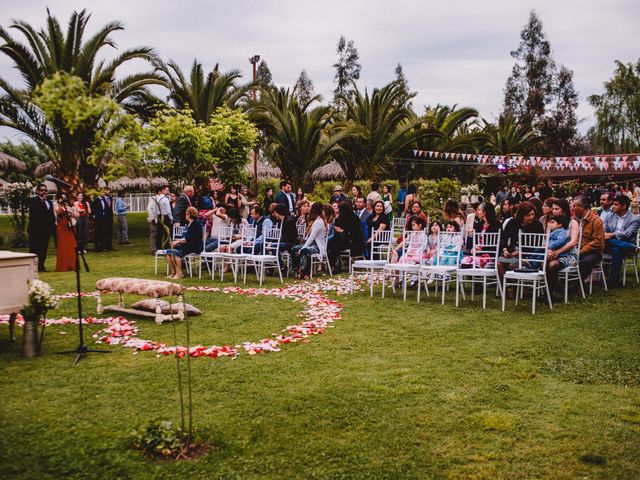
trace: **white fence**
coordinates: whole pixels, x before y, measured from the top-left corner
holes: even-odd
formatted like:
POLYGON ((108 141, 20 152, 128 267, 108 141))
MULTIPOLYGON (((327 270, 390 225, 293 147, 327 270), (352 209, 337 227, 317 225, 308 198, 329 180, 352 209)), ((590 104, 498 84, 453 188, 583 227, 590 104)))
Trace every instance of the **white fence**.
MULTIPOLYGON (((129 212, 142 212, 146 211, 147 206, 149 199, 152 195, 151 193, 131 193, 125 195, 125 201, 129 207, 129 212)), ((9 207, 0 207, 0 215, 9 215, 13 212, 9 207)))

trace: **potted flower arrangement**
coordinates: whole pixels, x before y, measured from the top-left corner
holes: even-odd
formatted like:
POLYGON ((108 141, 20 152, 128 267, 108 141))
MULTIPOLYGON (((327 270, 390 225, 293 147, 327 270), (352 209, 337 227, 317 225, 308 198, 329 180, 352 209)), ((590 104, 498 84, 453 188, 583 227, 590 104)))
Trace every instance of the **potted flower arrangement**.
POLYGON ((53 294, 53 290, 50 285, 43 281, 35 279, 29 282, 28 297, 28 304, 23 308, 21 312, 24 319, 23 338, 23 355, 27 357, 32 357, 40 355, 40 349, 41 345, 38 336, 37 326, 40 319, 44 321, 47 311, 54 308, 58 305, 58 300, 53 294))

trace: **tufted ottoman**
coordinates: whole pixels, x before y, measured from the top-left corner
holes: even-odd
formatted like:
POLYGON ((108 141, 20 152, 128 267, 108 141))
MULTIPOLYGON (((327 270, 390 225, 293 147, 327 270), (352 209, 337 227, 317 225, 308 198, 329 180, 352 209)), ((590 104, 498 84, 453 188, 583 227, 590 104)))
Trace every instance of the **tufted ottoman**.
POLYGON ((133 278, 118 277, 102 279, 96 282, 96 289, 98 290, 97 303, 97 313, 100 314, 106 311, 111 311, 135 314, 137 315, 154 317, 157 324, 161 324, 164 320, 172 320, 176 318, 180 320, 184 320, 184 287, 178 284, 170 282, 133 278), (155 313, 131 308, 126 308, 124 304, 124 293, 135 294, 156 299, 156 304, 155 313), (163 297, 170 297, 175 295, 178 300, 178 312, 174 314, 173 313, 163 314, 161 310, 161 302, 158 300, 163 297), (118 305, 113 305, 103 306, 102 299, 102 294, 115 293, 118 295, 118 305))

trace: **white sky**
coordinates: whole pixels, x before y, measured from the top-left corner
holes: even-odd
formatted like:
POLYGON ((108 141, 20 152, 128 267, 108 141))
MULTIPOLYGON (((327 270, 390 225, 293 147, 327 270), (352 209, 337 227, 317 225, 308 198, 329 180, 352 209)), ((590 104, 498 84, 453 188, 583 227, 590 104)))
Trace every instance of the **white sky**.
MULTIPOLYGON (((501 110, 504 85, 513 65, 510 54, 519 44, 519 34, 527 20, 531 9, 535 9, 542 21, 556 61, 573 70, 575 86, 580 95, 579 118, 582 132, 593 123, 593 112, 585 100, 588 95, 601 92, 603 82, 612 76, 615 61, 636 62, 640 55, 637 33, 640 22, 640 2, 636 0, 584 0, 522 1, 518 0, 380 1, 235 0, 140 0, 95 2, 64 0, 10 2, 2 0, 0 23, 5 28, 13 18, 25 20, 38 28, 44 25, 47 5, 65 28, 71 11, 86 8, 92 13, 88 34, 114 19, 123 21, 127 28, 113 36, 121 49, 144 45, 154 47, 164 60, 173 59, 187 72, 195 57, 208 69, 218 62, 223 70, 240 69, 246 81, 251 77, 250 55, 259 54, 267 61, 277 86, 292 86, 302 69, 306 69, 318 92, 328 99, 332 92, 336 44, 341 34, 355 42, 362 66, 360 86, 381 86, 392 80, 395 64, 402 63, 409 85, 418 95, 412 103, 419 113, 424 105, 441 103, 475 107, 483 117, 493 120, 501 110)), ((0 75, 14 84, 21 82, 8 57, 0 54, 0 75)), ((19 139, 13 131, 0 128, 0 138, 19 139)), ((141 64, 132 64, 127 70, 140 70, 141 64)))

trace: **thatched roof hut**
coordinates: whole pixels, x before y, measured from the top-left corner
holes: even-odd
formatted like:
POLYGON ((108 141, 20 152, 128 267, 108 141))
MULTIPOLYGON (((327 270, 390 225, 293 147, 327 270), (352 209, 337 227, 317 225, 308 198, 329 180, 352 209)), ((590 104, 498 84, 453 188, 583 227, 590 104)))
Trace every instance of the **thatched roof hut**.
POLYGON ((27 167, 25 163, 19 160, 14 157, 3 152, 0 152, 0 171, 7 172, 21 172, 25 171, 27 167))
POLYGON ((345 172, 344 171, 337 161, 333 160, 332 161, 323 166, 316 169, 314 171, 312 174, 313 181, 323 181, 338 180, 342 180, 346 178, 345 172))
MULTIPOLYGON (((280 168, 271 166, 259 159, 257 162, 257 173, 258 179, 271 178, 281 178, 281 172, 280 168)), ((253 177, 254 170, 253 159, 244 168, 245 173, 251 177, 253 177)))
POLYGON ((168 182, 165 178, 159 177, 150 178, 140 177, 132 179, 125 176, 114 181, 110 181, 108 184, 109 188, 116 190, 129 190, 150 191, 150 190, 160 186, 168 186, 168 182))
POLYGON ((47 175, 57 175, 57 169, 52 161, 47 161, 37 166, 34 172, 37 177, 44 177, 47 175))

